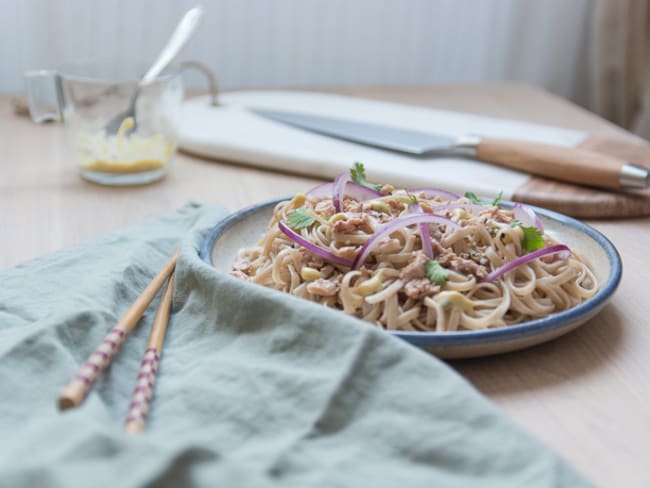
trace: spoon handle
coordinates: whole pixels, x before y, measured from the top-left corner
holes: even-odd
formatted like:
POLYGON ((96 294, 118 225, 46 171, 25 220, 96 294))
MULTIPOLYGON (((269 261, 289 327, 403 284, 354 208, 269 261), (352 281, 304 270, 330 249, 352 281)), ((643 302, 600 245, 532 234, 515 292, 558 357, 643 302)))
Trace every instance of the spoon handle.
POLYGON ((153 81, 170 63, 179 53, 192 35, 203 14, 203 8, 198 6, 189 10, 183 17, 177 26, 171 37, 156 59, 154 63, 149 69, 141 80, 138 86, 143 86, 153 81))

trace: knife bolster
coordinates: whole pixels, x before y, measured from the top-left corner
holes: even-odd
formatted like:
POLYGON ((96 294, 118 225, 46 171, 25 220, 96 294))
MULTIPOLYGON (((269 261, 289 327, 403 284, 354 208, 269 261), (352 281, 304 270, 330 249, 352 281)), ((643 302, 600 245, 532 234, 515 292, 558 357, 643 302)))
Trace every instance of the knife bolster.
POLYGON ((464 135, 457 138, 455 142, 456 148, 463 149, 472 150, 473 153, 475 153, 481 141, 481 137, 476 135, 464 135))

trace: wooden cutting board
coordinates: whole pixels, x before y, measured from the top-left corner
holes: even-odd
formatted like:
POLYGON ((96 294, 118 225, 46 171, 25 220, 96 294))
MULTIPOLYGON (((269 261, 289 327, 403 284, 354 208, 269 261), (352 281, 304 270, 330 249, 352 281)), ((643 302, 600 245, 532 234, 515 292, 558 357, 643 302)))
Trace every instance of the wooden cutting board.
POLYGON ((435 186, 457 192, 472 191, 479 195, 494 196, 503 190, 504 198, 547 208, 580 218, 608 218, 650 215, 650 191, 610 192, 535 177, 478 161, 450 156, 416 159, 311 133, 261 118, 246 110, 252 107, 303 112, 321 115, 382 123, 421 130, 430 127, 432 132, 442 132, 452 136, 471 133, 497 137, 509 137, 583 148, 617 156, 638 164, 650 165, 650 143, 591 137, 584 132, 442 110, 434 110, 387 102, 321 93, 291 91, 228 92, 221 96, 221 107, 210 106, 208 98, 194 98, 185 103, 180 133, 181 150, 205 157, 286 172, 302 174, 329 179, 348 169, 354 160, 364 161, 371 180, 391 182, 399 186, 435 186))

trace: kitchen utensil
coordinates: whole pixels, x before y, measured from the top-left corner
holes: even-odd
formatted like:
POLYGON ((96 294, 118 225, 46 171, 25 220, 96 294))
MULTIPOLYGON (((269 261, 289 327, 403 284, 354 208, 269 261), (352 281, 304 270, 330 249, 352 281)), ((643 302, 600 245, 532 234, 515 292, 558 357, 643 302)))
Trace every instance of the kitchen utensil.
POLYGON ((612 189, 645 188, 650 184, 650 171, 646 168, 615 157, 584 150, 534 142, 467 135, 458 138, 351 120, 293 112, 259 109, 251 109, 257 115, 302 129, 353 142, 418 156, 434 153, 459 152, 474 156, 479 160, 551 178, 578 184, 612 189))
POLYGON ((171 308, 174 283, 174 273, 172 272, 160 302, 149 337, 133 393, 131 402, 124 427, 125 432, 135 434, 139 433, 144 430, 152 401, 162 348, 167 328, 171 308))
POLYGON ((31 117, 37 123, 50 120, 60 120, 64 122, 69 162, 75 162, 81 176, 86 180, 105 185, 140 185, 158 180, 167 174, 176 149, 177 131, 183 94, 182 78, 179 70, 170 68, 148 85, 140 87, 137 99, 137 128, 133 117, 122 120, 123 128, 116 134, 108 135, 104 128, 117 111, 131 103, 144 64, 135 60, 116 58, 90 60, 63 64, 55 70, 28 71, 25 75, 31 117))
POLYGON ((203 7, 194 7, 185 13, 172 35, 154 62, 139 82, 131 98, 127 110, 115 116, 106 124, 105 129, 107 134, 116 134, 125 119, 129 118, 133 118, 133 127, 129 130, 136 130, 138 121, 136 115, 136 104, 141 88, 151 83, 164 71, 180 52, 192 36, 203 14, 203 7))
POLYGON ((114 356, 120 349, 126 338, 135 328, 146 309, 175 268, 178 253, 178 249, 156 276, 152 280, 98 347, 89 357, 61 393, 58 399, 59 410, 65 410, 79 406, 83 401, 99 376, 110 364, 114 356))

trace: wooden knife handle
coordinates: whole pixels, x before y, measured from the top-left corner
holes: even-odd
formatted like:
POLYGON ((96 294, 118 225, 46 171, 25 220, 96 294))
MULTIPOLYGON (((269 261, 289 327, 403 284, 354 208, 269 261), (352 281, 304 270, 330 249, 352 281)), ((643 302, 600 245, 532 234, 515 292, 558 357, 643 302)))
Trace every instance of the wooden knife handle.
POLYGON ((621 170, 628 163, 621 159, 611 156, 586 150, 533 142, 485 137, 481 139, 476 148, 476 157, 483 161, 500 165, 538 175, 579 184, 614 189, 621 188, 620 182, 621 170))

